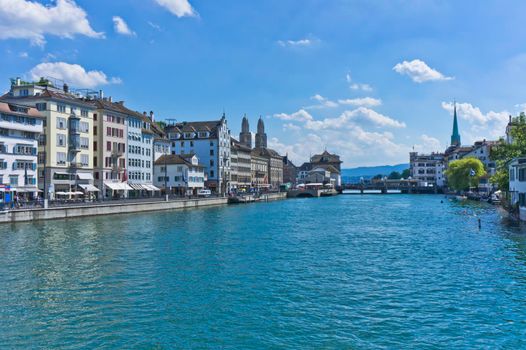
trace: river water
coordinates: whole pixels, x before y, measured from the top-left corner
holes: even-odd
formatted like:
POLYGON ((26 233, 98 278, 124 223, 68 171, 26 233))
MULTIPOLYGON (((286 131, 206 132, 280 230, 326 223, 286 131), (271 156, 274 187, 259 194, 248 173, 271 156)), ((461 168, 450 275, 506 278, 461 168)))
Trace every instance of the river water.
POLYGON ((330 198, 302 199, 191 210, 42 222, 0 226, 0 348, 88 349, 93 348, 167 349, 176 348, 273 349, 470 348, 526 348, 526 231, 503 220, 494 206, 449 202, 441 196, 423 195, 343 195, 330 198), (480 217, 483 228, 479 230, 477 221, 480 217))

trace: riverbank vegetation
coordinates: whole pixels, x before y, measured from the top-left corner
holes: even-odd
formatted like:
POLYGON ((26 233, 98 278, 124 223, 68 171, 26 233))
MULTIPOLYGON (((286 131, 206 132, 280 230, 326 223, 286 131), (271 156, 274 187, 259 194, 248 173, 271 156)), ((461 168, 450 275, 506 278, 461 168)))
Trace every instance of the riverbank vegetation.
POLYGON ((486 175, 483 163, 479 159, 470 157, 453 161, 450 163, 448 169, 444 172, 448 180, 449 187, 457 191, 461 191, 468 190, 472 187, 478 187, 480 178, 486 175))
POLYGON ((492 182, 498 185, 499 189, 508 193, 509 187, 509 174, 508 163, 514 158, 524 156, 526 155, 526 115, 522 112, 520 115, 512 119, 511 124, 511 128, 509 132, 509 140, 500 139, 497 145, 493 147, 490 156, 491 160, 496 163, 496 173, 491 178, 492 182))

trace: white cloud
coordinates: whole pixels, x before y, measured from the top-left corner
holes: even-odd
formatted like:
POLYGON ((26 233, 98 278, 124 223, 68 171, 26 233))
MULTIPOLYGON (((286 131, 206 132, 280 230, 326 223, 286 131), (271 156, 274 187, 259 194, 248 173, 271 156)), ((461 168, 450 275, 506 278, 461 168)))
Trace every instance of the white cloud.
MULTIPOLYGON (((501 111, 499 112, 491 111, 484 113, 478 108, 469 103, 457 103, 457 114, 459 118, 468 122, 470 128, 462 130, 462 125, 459 125, 461 136, 468 136, 462 141, 470 143, 484 138, 489 139, 497 139, 505 134, 505 129, 508 122, 510 113, 507 111, 501 111)), ((452 116, 453 115, 454 105, 452 102, 442 102, 441 106, 452 116)))
POLYGON ((20 58, 28 58, 29 56, 27 52, 20 52, 19 55, 20 58))
POLYGON ((343 105, 362 106, 372 107, 381 105, 382 101, 379 99, 368 97, 363 97, 365 98, 344 99, 342 99, 338 100, 338 103, 343 105))
POLYGON ((131 36, 135 36, 136 34, 135 32, 131 30, 127 24, 122 18, 118 16, 114 16, 112 19, 114 23, 114 28, 115 32, 116 32, 123 35, 131 36))
POLYGON ((284 130, 289 132, 287 141, 283 141, 273 138, 269 145, 283 154, 288 153, 294 162, 300 164, 308 159, 310 154, 322 152, 326 148, 341 155, 347 166, 356 165, 392 164, 398 162, 406 162, 411 148, 407 145, 396 143, 394 133, 382 129, 388 128, 393 129, 400 129, 406 127, 404 123, 365 107, 360 107, 353 110, 344 111, 337 117, 317 119, 303 108, 291 114, 284 113, 274 114, 275 118, 286 121, 283 126, 284 130), (374 131, 366 129, 374 127, 374 131))
POLYGON ((162 29, 159 25, 150 21, 147 21, 148 25, 154 29, 158 31, 161 31, 162 29))
POLYGON ((63 62, 52 62, 47 63, 41 63, 30 70, 29 74, 33 80, 37 80, 41 77, 51 77, 62 80, 76 87, 89 88, 93 88, 97 86, 111 84, 118 84, 122 82, 121 79, 116 77, 108 78, 106 74, 101 71, 87 71, 81 66, 77 64, 71 64, 63 62))
POLYGON ((350 85, 350 88, 353 90, 360 90, 368 92, 372 91, 372 87, 370 85, 366 84, 364 84, 354 83, 350 85))
POLYGON ((409 76, 414 82, 421 83, 429 81, 442 81, 454 79, 452 77, 448 77, 444 75, 438 71, 430 67, 424 62, 418 59, 411 61, 404 61, 401 63, 396 64, 393 68, 393 70, 400 74, 409 76))
POLYGON ((276 114, 274 114, 274 117, 282 120, 289 121, 296 121, 301 122, 310 121, 314 119, 311 114, 309 114, 306 110, 302 109, 300 109, 300 110, 291 114, 282 113, 276 114))
POLYGON ((346 80, 349 85, 350 89, 355 90, 359 90, 368 92, 372 91, 372 87, 368 84, 359 83, 353 82, 352 77, 350 72, 349 71, 346 75, 346 80))
POLYGON ((309 99, 317 101, 320 104, 311 106, 305 107, 305 109, 312 109, 329 108, 333 108, 338 107, 338 103, 337 103, 326 98, 318 94, 317 94, 313 96, 309 99))
POLYGON ((279 40, 277 41, 278 45, 282 46, 283 47, 306 47, 311 45, 314 43, 313 40, 309 39, 301 39, 299 40, 279 40))
POLYGON ((43 46, 46 42, 45 35, 52 35, 64 38, 72 38, 76 35, 82 35, 94 38, 104 38, 104 33, 94 31, 88 21, 86 12, 72 0, 57 0, 55 4, 46 6, 37 2, 22 0, 0 0, 0 39, 29 39, 33 45, 43 46))
POLYGON ((165 8, 174 15, 178 17, 193 17, 198 16, 196 12, 189 2, 188 0, 155 0, 159 5, 165 8))
POLYGON ((422 143, 416 144, 414 146, 414 150, 420 153, 442 152, 445 148, 438 139, 431 136, 425 135, 427 134, 422 134, 420 137, 420 142, 422 143))

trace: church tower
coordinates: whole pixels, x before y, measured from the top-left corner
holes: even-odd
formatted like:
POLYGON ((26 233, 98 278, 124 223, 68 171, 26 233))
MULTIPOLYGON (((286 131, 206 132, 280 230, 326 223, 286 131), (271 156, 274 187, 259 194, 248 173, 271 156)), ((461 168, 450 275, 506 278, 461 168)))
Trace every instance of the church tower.
POLYGON ((258 148, 267 148, 267 136, 265 132, 264 122, 263 121, 261 117, 258 119, 257 132, 255 138, 255 147, 258 148))
POLYGON ((239 140, 241 144, 250 148, 252 148, 252 137, 250 132, 249 123, 247 118, 245 114, 242 120, 242 124, 241 131, 239 136, 239 140))
POLYGON ((458 128, 458 124, 456 107, 456 103, 455 101, 454 108, 454 112, 453 129, 451 137, 451 146, 455 146, 457 147, 461 146, 461 140, 458 128))

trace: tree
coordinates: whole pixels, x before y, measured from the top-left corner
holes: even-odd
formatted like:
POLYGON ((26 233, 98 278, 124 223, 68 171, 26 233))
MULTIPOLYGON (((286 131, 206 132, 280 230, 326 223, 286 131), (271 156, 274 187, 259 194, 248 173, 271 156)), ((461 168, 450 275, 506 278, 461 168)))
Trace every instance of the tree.
POLYGON ((496 164, 496 171, 495 175, 491 177, 491 181, 497 184, 500 190, 508 191, 509 181, 509 174, 508 163, 514 158, 526 155, 526 115, 522 112, 519 116, 512 119, 512 126, 510 131, 511 141, 510 143, 503 139, 499 140, 498 144, 491 149, 490 157, 496 164))
POLYGON ((410 169, 406 169, 401 173, 401 177, 405 179, 408 179, 410 176, 410 169))
POLYGON ((477 158, 468 157, 463 159, 452 161, 445 173, 447 177, 449 186, 450 187, 457 191, 461 191, 469 189, 469 188, 478 186, 480 177, 486 175, 483 163, 477 158))
POLYGON ((399 172, 395 171, 393 171, 388 175, 388 179, 392 180, 396 180, 401 178, 402 176, 399 172))
POLYGON ((380 180, 384 177, 383 176, 382 174, 378 174, 376 175, 371 179, 376 180, 380 180))

